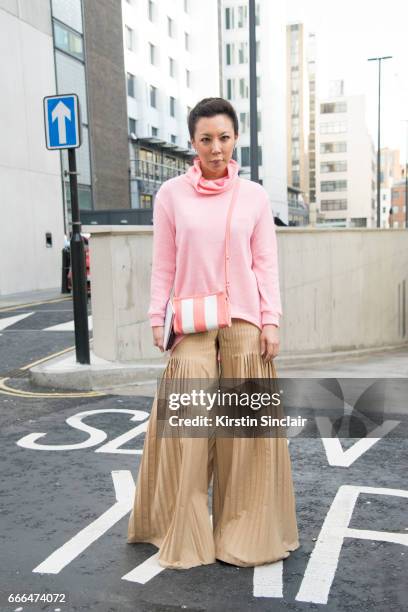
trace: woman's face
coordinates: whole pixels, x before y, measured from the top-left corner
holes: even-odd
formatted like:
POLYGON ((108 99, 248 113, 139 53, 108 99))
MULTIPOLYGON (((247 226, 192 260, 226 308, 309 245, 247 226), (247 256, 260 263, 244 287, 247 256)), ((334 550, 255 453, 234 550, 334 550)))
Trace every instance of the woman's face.
POLYGON ((219 114, 212 117, 202 117, 196 122, 194 138, 192 144, 200 159, 202 171, 204 178, 211 179, 219 178, 227 174, 227 165, 232 156, 234 146, 238 139, 238 135, 235 135, 232 120, 228 115, 223 114, 219 114))

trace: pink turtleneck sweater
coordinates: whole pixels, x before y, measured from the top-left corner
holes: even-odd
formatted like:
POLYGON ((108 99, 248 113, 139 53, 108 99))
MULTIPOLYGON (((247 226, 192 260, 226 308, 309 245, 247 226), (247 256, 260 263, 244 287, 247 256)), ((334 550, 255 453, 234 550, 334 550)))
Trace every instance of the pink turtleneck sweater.
MULTIPOLYGON (((153 218, 154 230, 150 305, 148 313, 152 327, 163 325, 166 305, 174 282, 175 295, 181 297, 214 292, 225 289, 224 255, 226 217, 232 194, 232 188, 236 180, 240 181, 239 194, 232 214, 230 236, 230 260, 229 264, 231 316, 249 321, 260 328, 266 324, 278 324, 282 312, 279 285, 276 232, 268 194, 260 184, 238 177, 239 165, 232 158, 227 166, 228 174, 220 179, 208 180, 202 176, 199 158, 195 157, 193 165, 186 173, 163 183, 155 197, 153 218)), ((172 351, 184 336, 178 335, 172 351)))

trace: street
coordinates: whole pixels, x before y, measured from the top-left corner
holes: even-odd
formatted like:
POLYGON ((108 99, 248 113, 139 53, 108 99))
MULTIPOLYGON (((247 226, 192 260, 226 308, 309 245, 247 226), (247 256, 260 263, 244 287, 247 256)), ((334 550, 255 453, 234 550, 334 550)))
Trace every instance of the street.
MULTIPOLYGON (((33 388, 21 367, 74 345, 73 331, 52 327, 72 322, 72 301, 64 299, 0 311, 1 378, 9 377, 0 390, 1 456, 3 479, 1 512, 3 529, 1 533, 2 551, 1 610, 89 610, 103 612, 129 610, 147 611, 200 610, 332 610, 404 610, 408 594, 408 525, 407 440, 402 436, 385 436, 356 452, 350 464, 341 459, 346 451, 359 440, 341 440, 336 448, 326 439, 292 438, 290 446, 301 546, 284 561, 258 568, 237 568, 220 562, 188 570, 165 570, 158 565, 153 544, 126 544, 127 522, 133 499, 144 434, 152 400, 151 396, 140 396, 125 388, 114 394, 52 394, 52 390, 33 388), (11 594, 40 594, 37 603, 8 601, 11 594), (46 594, 54 594, 53 602, 40 600, 46 594)), ((398 415, 391 416, 398 423, 398 415)))

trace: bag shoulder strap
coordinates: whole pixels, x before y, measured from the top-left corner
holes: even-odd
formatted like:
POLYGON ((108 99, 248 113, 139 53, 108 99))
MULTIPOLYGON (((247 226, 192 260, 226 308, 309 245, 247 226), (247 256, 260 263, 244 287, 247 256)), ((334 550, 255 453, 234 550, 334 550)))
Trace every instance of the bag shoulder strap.
POLYGON ((232 214, 234 206, 236 202, 239 190, 240 182, 239 176, 237 176, 233 190, 232 197, 227 216, 226 226, 225 243, 224 264, 225 262, 225 284, 227 296, 229 296, 229 290, 230 286, 229 277, 230 246, 230 227, 232 214))

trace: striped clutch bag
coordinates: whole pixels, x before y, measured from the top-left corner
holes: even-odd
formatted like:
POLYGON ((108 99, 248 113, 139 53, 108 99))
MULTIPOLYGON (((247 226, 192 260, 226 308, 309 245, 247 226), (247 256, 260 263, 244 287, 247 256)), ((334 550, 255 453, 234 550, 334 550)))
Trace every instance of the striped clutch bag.
POLYGON ((229 248, 230 242, 230 225, 233 208, 237 198, 239 187, 239 179, 237 176, 233 190, 232 197, 227 217, 226 227, 224 261, 225 277, 225 290, 214 292, 209 294, 183 297, 178 297, 174 296, 172 301, 174 313, 173 327, 176 334, 187 334, 207 331, 232 326, 229 295, 229 266, 230 252, 229 248))
POLYGON ((231 326, 230 306, 228 296, 226 291, 220 291, 215 293, 206 295, 183 298, 173 298, 174 319, 173 323, 175 334, 185 334, 203 332, 228 326, 231 326))

